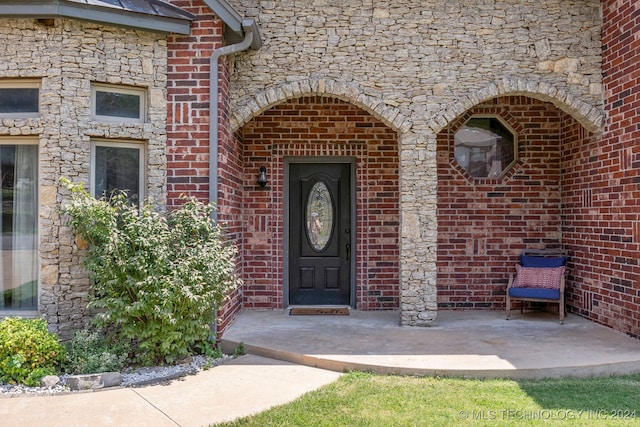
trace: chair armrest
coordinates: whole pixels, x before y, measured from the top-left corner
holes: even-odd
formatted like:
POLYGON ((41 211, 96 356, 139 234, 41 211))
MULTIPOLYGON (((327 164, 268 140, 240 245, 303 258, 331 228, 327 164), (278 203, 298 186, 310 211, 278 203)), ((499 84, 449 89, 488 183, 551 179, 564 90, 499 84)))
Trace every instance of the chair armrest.
POLYGON ((563 294, 565 289, 566 278, 568 275, 568 268, 567 270, 566 268, 564 273, 560 278, 560 290, 561 294, 563 294))
POLYGON ((511 288, 514 283, 515 276, 513 272, 512 272, 510 273, 509 274, 509 278, 507 287, 507 291, 511 288))

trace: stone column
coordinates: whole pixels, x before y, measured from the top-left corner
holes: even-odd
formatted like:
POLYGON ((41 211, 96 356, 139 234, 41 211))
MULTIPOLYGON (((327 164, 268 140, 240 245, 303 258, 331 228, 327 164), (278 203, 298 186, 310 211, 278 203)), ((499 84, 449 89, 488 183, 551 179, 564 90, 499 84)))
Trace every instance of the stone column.
POLYGON ((401 245, 401 324, 408 326, 433 326, 437 315, 436 269, 437 227, 436 211, 437 207, 436 193, 437 181, 436 154, 436 136, 427 132, 417 133, 413 131, 400 135, 401 159, 401 245))

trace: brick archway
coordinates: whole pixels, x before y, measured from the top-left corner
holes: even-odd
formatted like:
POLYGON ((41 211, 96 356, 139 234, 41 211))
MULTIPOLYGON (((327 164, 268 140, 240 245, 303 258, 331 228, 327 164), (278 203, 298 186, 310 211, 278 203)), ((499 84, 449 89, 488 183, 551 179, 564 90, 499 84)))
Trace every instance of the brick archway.
POLYGON ((530 96, 498 96, 472 106, 438 133, 438 249, 437 272, 438 307, 442 309, 503 309, 507 279, 524 248, 539 248, 566 245, 563 236, 563 206, 576 196, 569 194, 563 172, 571 157, 568 146, 579 138, 589 139, 591 134, 583 128, 578 120, 555 105, 530 96), (472 116, 498 116, 518 133, 518 161, 511 171, 499 179, 474 179, 464 175, 453 159, 454 133, 472 116))
POLYGON ((356 179, 356 235, 356 307, 363 310, 399 309, 399 220, 399 154, 397 133, 382 121, 363 109, 335 97, 323 96, 305 96, 290 99, 277 104, 250 120, 236 132, 242 160, 242 265, 244 285, 242 292, 243 307, 283 309, 284 224, 284 159, 288 157, 355 157, 356 179), (264 190, 256 185, 257 171, 262 165, 268 169, 269 183, 264 190))

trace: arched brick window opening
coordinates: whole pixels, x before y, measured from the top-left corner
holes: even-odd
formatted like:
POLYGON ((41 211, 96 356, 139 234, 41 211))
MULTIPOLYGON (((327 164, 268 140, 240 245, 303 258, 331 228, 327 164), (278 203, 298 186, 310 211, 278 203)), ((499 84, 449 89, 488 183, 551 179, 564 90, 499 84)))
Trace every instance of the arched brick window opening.
MULTIPOLYGON (((552 104, 524 96, 503 96, 478 104, 452 122, 438 134, 438 247, 437 270, 438 305, 440 309, 502 309, 504 305, 504 294, 509 272, 513 269, 518 254, 526 247, 560 246, 562 238, 561 191, 564 123, 568 120, 576 122, 552 104), (464 165, 456 151, 456 137, 479 117, 495 117, 493 125, 501 126, 500 132, 513 132, 514 148, 513 160, 493 176, 489 176, 490 166, 484 165, 483 173, 476 173, 464 165)), ((490 127, 492 123, 478 123, 477 128, 490 127)))

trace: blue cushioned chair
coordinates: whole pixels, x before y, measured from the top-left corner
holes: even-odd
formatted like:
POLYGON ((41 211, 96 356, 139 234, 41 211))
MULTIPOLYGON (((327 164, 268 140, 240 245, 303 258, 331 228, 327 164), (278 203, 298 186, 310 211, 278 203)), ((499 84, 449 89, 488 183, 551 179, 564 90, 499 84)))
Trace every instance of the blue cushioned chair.
MULTIPOLYGON (((559 316, 560 324, 563 324, 565 316, 565 300, 564 295, 566 270, 565 273, 559 277, 559 283, 557 289, 552 289, 536 287, 515 287, 516 279, 516 275, 511 272, 506 292, 506 317, 509 321, 510 316, 512 301, 516 300, 520 301, 521 312, 524 313, 524 302, 534 302, 559 303, 559 316)), ((552 268, 562 266, 566 264, 566 256, 558 249, 548 250, 550 249, 540 250, 531 249, 523 252, 521 256, 521 267, 546 268, 552 268)))

